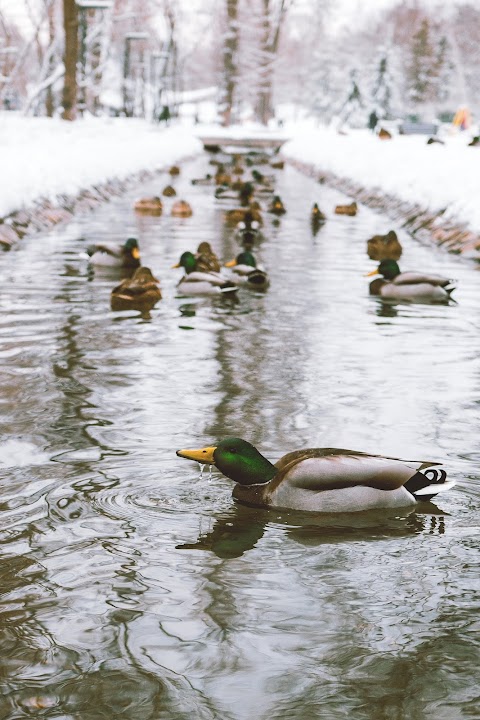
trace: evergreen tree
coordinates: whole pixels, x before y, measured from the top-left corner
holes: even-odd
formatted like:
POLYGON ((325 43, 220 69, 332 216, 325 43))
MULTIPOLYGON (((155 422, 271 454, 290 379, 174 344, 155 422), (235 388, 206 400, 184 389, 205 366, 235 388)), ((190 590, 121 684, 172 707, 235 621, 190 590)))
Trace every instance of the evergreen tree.
POLYGON ((362 94, 358 82, 357 70, 350 70, 350 87, 348 96, 346 100, 343 104, 339 112, 340 126, 347 122, 353 126, 366 126, 366 110, 362 94))
POLYGON ((419 29, 413 36, 411 48, 411 56, 410 65, 408 69, 409 89, 410 100, 416 104, 420 104, 429 102, 433 99, 436 73, 434 52, 431 43, 431 33, 430 24, 427 18, 424 18, 419 29))
POLYGON ((450 44, 445 36, 440 37, 434 68, 434 77, 435 99, 440 102, 445 102, 450 97, 451 83, 451 78, 454 65, 451 59, 451 49, 450 44))
POLYGON ((373 107, 380 118, 387 118, 391 116, 392 92, 392 78, 390 73, 388 56, 386 51, 382 50, 376 70, 376 75, 374 79, 371 97, 373 107))

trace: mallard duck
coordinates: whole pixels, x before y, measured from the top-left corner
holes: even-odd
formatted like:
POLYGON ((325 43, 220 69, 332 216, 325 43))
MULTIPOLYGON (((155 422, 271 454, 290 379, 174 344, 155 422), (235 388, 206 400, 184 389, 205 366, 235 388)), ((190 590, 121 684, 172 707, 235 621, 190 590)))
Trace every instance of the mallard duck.
POLYGON ((184 218, 192 216, 193 211, 189 203, 183 200, 177 200, 172 206, 171 215, 175 217, 184 217, 184 218))
POLYGON ((378 138, 382 140, 385 140, 392 139, 392 135, 389 131, 384 128, 380 128, 380 129, 377 134, 378 138))
POLYGON ((267 273, 262 269, 257 267, 256 260, 253 254, 247 250, 237 255, 235 259, 225 263, 225 267, 229 267, 238 278, 240 283, 254 289, 262 290, 268 287, 269 281, 267 273))
POLYGON ((447 481, 445 470, 429 467, 440 463, 425 461, 410 461, 342 449, 328 448, 303 449, 288 453, 274 464, 268 461, 253 445, 239 438, 227 438, 215 446, 195 450, 189 449, 176 451, 177 456, 196 461, 202 464, 213 464, 226 476, 237 483, 233 490, 233 497, 241 503, 253 506, 270 507, 319 512, 352 512, 377 508, 399 507, 415 505, 417 501, 428 500, 438 493, 451 488, 456 481, 447 481))
POLYGON ((314 203, 311 212, 310 218, 313 225, 320 225, 324 223, 327 219, 323 212, 320 209, 317 203, 314 203))
POLYGON ((242 183, 242 185, 238 192, 238 196, 240 203, 243 207, 249 206, 250 203, 253 197, 254 191, 254 187, 252 183, 247 181, 247 182, 242 183))
POLYGON ((136 268, 140 267, 140 253, 137 238, 128 238, 124 244, 116 247, 100 244, 92 245, 87 248, 87 252, 90 264, 98 266, 124 268, 136 268))
POLYGON ((386 235, 375 235, 367 241, 367 253, 369 258, 376 261, 389 260, 387 259, 398 260, 402 254, 402 247, 394 230, 390 230, 386 235))
POLYGON ((397 262, 393 260, 383 260, 376 270, 372 271, 368 276, 379 274, 383 276, 370 283, 370 294, 389 300, 409 302, 438 302, 443 303, 448 301, 453 290, 452 280, 441 276, 411 272, 401 273, 397 262))
POLYGON ((229 225, 236 225, 240 222, 244 222, 247 226, 255 220, 261 226, 263 222, 260 210, 258 209, 253 204, 248 208, 236 208, 226 211, 225 216, 225 222, 229 225))
POLYGON ((162 214, 163 208, 162 199, 161 201, 160 197, 155 196, 148 198, 142 198, 136 201, 134 205, 134 210, 139 213, 142 213, 156 215, 158 216, 162 214))
POLYGON ((356 202, 352 202, 351 204, 347 205, 337 205, 335 208, 335 213, 343 215, 353 216, 357 215, 358 207, 356 202))
POLYGON ((232 200, 238 198, 238 191, 234 188, 228 185, 220 185, 215 190, 214 195, 216 199, 225 199, 232 200))
POLYGON ((286 213, 286 210, 281 199, 277 194, 273 198, 271 203, 267 211, 276 215, 282 215, 286 213))
POLYGON ((257 240, 261 239, 261 234, 259 230, 259 223, 256 221, 251 221, 247 223, 242 221, 243 222, 238 223, 236 230, 236 236, 240 244, 246 249, 251 250, 257 240))
POLYGON ((225 171, 223 167, 219 167, 217 172, 215 176, 215 181, 217 185, 230 185, 231 181, 232 180, 230 175, 226 172, 225 171))
POLYGON ((214 180, 211 174, 205 174, 207 175, 203 178, 195 178, 191 180, 191 184, 194 185, 209 185, 213 184, 214 180))
POLYGON ((220 263, 217 256, 213 251, 209 243, 204 241, 198 245, 196 256, 196 270, 202 272, 220 272, 220 263))
POLYGON ((162 193, 165 197, 173 197, 177 195, 176 191, 174 187, 170 185, 167 185, 164 189, 162 193))
POLYGON ((184 295, 196 296, 199 295, 210 295, 231 294, 237 292, 238 288, 235 284, 218 273, 210 272, 202 272, 197 270, 196 259, 194 254, 187 251, 182 254, 178 263, 172 267, 175 268, 184 267, 185 273, 177 285, 178 290, 184 295))
POLYGON ((149 311, 162 297, 158 283, 160 282, 153 275, 150 269, 146 267, 138 267, 132 278, 123 280, 120 284, 111 291, 111 309, 114 311, 127 310, 134 309, 132 310, 149 311))

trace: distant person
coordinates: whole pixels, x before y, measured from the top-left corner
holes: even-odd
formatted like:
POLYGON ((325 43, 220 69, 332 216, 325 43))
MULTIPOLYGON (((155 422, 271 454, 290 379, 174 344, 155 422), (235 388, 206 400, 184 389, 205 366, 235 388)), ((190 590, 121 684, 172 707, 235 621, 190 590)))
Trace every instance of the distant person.
POLYGON ((378 122, 378 116, 375 110, 374 110, 369 114, 368 125, 369 129, 373 132, 375 131, 376 126, 378 122))
POLYGON ((164 122, 168 127, 171 117, 170 111, 168 105, 164 105, 159 115, 158 120, 159 123, 164 122))

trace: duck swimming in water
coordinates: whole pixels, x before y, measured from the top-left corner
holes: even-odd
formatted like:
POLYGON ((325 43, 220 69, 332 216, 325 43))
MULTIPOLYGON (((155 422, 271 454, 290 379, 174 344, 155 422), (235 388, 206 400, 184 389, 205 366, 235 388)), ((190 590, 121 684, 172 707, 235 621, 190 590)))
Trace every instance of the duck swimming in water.
POLYGON ((264 290, 269 286, 269 281, 267 273, 257 266, 256 260, 253 254, 247 250, 237 255, 235 259, 230 261, 225 264, 226 267, 230 268, 237 277, 236 282, 251 288, 259 290, 264 290))
POLYGON ((153 196, 155 197, 143 198, 136 201, 134 205, 134 210, 138 213, 147 214, 156 216, 160 216, 163 211, 163 206, 161 198, 157 196, 153 196))
POLYGON ((192 216, 193 211, 190 205, 187 201, 183 200, 178 200, 172 205, 171 212, 172 217, 181 217, 186 218, 192 216))
POLYGON ((390 508, 411 506, 422 500, 428 500, 440 492, 450 489, 456 482, 446 480, 446 471, 436 468, 437 462, 403 460, 348 450, 331 448, 318 448, 299 450, 286 454, 274 464, 267 460, 253 445, 240 438, 227 438, 216 445, 195 450, 189 449, 176 451, 177 456, 196 461, 202 464, 213 464, 226 476, 237 483, 233 490, 233 498, 241 503, 253 506, 270 507, 319 512, 353 512, 377 508, 390 508))
POLYGON ((112 290, 111 297, 111 307, 112 311, 129 310, 149 311, 162 297, 158 281, 153 275, 150 269, 146 267, 138 267, 132 278, 123 280, 120 284, 112 290))
POLYGON ((214 272, 219 273, 221 268, 217 255, 213 251, 210 244, 204 240, 198 245, 196 256, 196 265, 195 270, 203 272, 214 272))
POLYGON ((451 279, 436 275, 413 272, 401 272, 396 260, 383 260, 376 270, 372 271, 368 276, 379 274, 384 276, 371 282, 369 290, 371 295, 388 300, 404 302, 433 303, 444 303, 448 302, 455 287, 451 279))
POLYGON ((401 257, 403 249, 394 230, 390 230, 386 235, 375 235, 367 241, 367 253, 369 258, 379 262, 383 260, 397 260, 401 257))
POLYGON ((281 199, 278 195, 275 195, 272 200, 268 208, 268 212, 274 214, 278 216, 286 213, 286 210, 281 199))
POLYGON ((140 267, 140 253, 137 238, 128 238, 124 244, 116 247, 105 244, 98 244, 92 245, 87 248, 87 252, 90 264, 95 266, 115 268, 130 268, 132 269, 140 267))
POLYGON ((216 272, 202 272, 197 269, 197 262, 194 254, 188 251, 182 254, 178 263, 172 267, 174 268, 184 267, 185 273, 176 286, 182 295, 193 296, 231 294, 238 292, 238 288, 235 284, 216 272))

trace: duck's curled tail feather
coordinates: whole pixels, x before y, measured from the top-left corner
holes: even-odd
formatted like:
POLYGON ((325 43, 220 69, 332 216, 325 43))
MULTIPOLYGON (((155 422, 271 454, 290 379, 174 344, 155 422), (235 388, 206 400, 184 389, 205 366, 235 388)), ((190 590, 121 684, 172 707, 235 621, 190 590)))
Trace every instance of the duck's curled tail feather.
POLYGON ((440 468, 430 468, 416 473, 405 483, 404 487, 415 497, 422 501, 427 501, 439 493, 449 489, 455 485, 456 480, 448 480, 446 471, 440 468))

